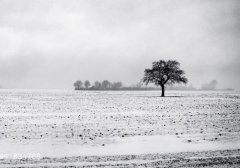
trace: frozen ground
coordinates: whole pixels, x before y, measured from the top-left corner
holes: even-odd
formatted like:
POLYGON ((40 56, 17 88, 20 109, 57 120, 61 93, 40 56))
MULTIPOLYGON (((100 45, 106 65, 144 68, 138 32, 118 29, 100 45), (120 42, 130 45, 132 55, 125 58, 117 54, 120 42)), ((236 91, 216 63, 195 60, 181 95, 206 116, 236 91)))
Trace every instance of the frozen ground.
POLYGON ((167 92, 168 97, 159 97, 160 92, 152 91, 145 92, 141 91, 101 91, 40 91, 0 90, 0 167, 62 167, 66 166, 79 167, 85 166, 90 167, 152 167, 156 166, 169 167, 199 167, 203 166, 212 167, 240 167, 240 93, 234 92, 195 92, 171 91, 167 92))

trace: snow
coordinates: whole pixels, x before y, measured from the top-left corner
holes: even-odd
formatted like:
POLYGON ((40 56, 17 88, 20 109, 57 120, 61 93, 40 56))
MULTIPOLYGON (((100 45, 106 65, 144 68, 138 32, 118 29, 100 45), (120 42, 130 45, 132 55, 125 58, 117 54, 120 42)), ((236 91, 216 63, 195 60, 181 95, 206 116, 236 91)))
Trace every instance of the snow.
POLYGON ((161 92, 132 92, 128 91, 122 92, 86 92, 64 91, 27 91, 5 90, 0 93, 0 157, 5 155, 11 158, 15 154, 38 154, 42 157, 54 157, 104 155, 119 155, 136 154, 159 153, 171 153, 193 151, 240 149, 240 94, 235 92, 179 92, 169 91, 167 95, 183 97, 168 97, 164 98, 158 97, 161 92))
POLYGON ((6 154, 9 156, 12 156, 17 153, 28 154, 28 153, 37 154, 41 156, 48 157, 61 157, 82 156, 86 156, 103 155, 107 156, 112 155, 136 155, 140 154, 163 153, 190 152, 200 151, 215 150, 223 150, 240 149, 240 141, 230 142, 216 142, 194 143, 189 143, 183 142, 173 136, 166 135, 162 136, 156 135, 158 136, 139 136, 123 138, 114 138, 114 143, 109 144, 105 146, 93 146, 87 145, 83 146, 79 145, 52 145, 48 142, 31 145, 0 143, 1 149, 1 153, 6 154))

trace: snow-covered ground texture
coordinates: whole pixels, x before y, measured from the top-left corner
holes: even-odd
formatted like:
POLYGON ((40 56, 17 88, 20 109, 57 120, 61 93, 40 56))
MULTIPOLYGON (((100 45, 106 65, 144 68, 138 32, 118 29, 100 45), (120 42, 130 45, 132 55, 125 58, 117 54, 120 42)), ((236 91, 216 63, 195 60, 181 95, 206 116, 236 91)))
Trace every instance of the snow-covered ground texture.
POLYGON ((240 167, 240 92, 217 92, 167 91, 167 97, 162 98, 159 91, 47 91, 25 90, 0 90, 0 167, 170 167, 240 167))

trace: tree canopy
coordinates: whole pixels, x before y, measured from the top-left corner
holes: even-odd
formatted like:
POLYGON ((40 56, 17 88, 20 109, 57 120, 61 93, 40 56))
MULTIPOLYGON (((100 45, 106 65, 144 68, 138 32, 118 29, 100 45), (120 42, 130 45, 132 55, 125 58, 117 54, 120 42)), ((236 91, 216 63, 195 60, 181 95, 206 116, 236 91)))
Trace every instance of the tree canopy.
POLYGON ((91 85, 89 81, 87 79, 84 83, 85 88, 89 88, 90 84, 91 85))
POLYGON ((81 89, 83 84, 82 81, 78 80, 74 83, 75 90, 80 90, 81 89))
POLYGON ((179 68, 180 64, 178 61, 174 60, 170 60, 166 61, 164 60, 160 60, 152 63, 152 68, 150 69, 145 69, 144 74, 143 82, 147 84, 149 83, 153 83, 157 86, 161 86, 162 90, 162 96, 165 96, 164 91, 165 93, 165 86, 166 84, 183 83, 187 83, 188 80, 187 79, 184 75, 185 75, 185 72, 179 68))

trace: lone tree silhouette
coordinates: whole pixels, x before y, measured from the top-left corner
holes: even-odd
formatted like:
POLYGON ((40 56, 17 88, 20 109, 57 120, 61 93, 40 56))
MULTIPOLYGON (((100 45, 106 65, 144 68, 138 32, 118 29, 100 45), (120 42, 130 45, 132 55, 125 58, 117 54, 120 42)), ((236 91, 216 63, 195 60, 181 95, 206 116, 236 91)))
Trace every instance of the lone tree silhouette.
POLYGON ((144 74, 143 82, 147 84, 146 85, 149 83, 153 83, 158 86, 161 86, 162 91, 162 95, 160 96, 164 97, 165 95, 165 86, 166 84, 170 85, 176 83, 187 83, 188 79, 184 76, 185 72, 179 68, 180 64, 178 61, 174 60, 169 60, 167 61, 163 60, 159 60, 161 61, 156 61, 152 63, 152 69, 145 69, 144 74))

